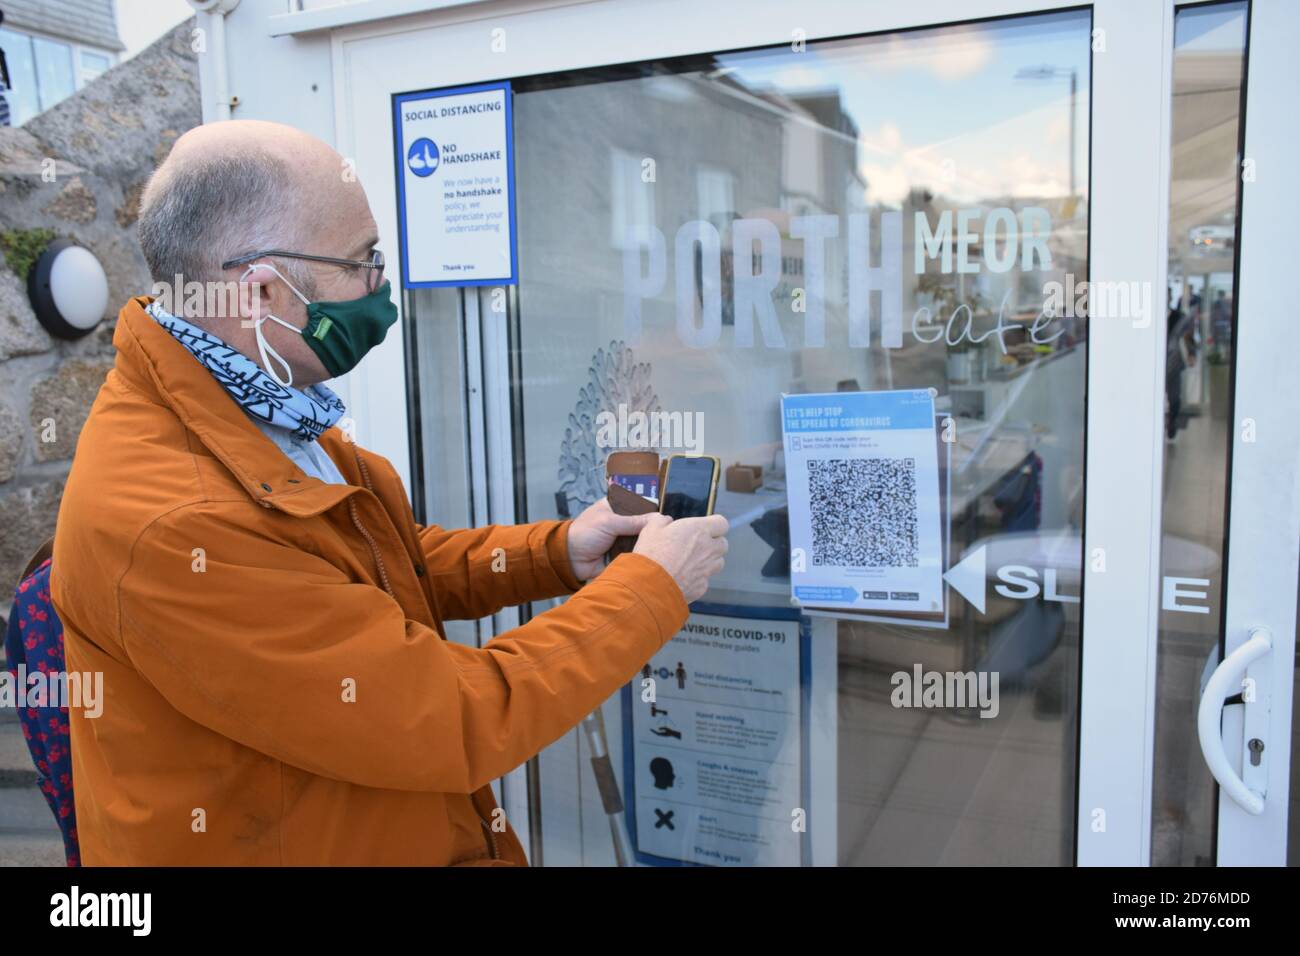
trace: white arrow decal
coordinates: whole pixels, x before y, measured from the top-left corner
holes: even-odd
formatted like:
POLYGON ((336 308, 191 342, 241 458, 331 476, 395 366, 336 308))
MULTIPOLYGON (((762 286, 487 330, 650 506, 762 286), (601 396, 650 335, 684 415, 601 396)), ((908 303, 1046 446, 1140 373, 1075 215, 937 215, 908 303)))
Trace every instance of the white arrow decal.
POLYGON ((985 613, 986 585, 986 559, 985 546, 981 546, 944 574, 943 578, 960 594, 981 613, 985 613))

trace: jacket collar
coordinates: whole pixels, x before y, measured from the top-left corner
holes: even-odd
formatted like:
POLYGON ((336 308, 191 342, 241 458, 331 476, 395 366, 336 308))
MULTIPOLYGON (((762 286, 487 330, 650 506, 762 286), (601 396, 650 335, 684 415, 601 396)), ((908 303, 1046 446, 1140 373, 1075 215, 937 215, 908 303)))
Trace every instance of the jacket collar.
POLYGON ((328 484, 306 474, 266 437, 197 360, 144 310, 152 298, 142 296, 130 299, 121 310, 113 341, 118 354, 114 367, 140 392, 171 409, 241 484, 250 496, 262 505, 303 517, 319 514, 359 490, 354 482, 360 471, 354 460, 357 453, 337 455, 345 443, 336 440, 333 427, 321 437, 321 443, 351 483, 344 485, 328 484))

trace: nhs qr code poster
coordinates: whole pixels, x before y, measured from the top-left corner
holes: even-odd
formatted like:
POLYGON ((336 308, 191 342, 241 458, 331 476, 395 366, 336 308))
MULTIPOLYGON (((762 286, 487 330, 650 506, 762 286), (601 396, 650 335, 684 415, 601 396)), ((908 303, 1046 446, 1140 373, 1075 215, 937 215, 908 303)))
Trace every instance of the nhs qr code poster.
POLYGON ((792 596, 806 608, 929 613, 942 611, 944 595, 939 460, 936 444, 934 401, 929 389, 792 395, 781 399, 790 515, 792 596))

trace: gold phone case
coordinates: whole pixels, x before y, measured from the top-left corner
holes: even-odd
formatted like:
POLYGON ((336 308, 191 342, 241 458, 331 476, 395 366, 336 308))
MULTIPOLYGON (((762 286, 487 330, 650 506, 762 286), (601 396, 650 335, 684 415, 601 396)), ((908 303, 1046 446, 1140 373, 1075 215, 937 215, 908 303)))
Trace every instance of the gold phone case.
POLYGON ((719 457, 708 455, 698 455, 674 454, 665 460, 660 485, 659 510, 662 512, 667 493, 668 482, 670 477, 672 462, 679 459, 707 459, 713 462, 713 466, 706 515, 710 515, 714 513, 717 489, 721 470, 721 463, 719 457))

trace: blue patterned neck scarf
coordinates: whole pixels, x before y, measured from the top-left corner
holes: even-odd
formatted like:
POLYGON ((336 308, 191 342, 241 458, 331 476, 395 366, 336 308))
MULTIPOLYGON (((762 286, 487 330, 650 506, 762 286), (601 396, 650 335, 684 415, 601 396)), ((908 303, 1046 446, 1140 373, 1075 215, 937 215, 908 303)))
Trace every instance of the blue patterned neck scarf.
POLYGON ((334 392, 322 384, 307 386, 304 390, 281 386, 253 361, 211 333, 162 309, 156 302, 151 302, 145 310, 182 345, 191 352, 233 399, 250 417, 288 430, 302 439, 314 440, 341 418, 347 408, 334 392))

